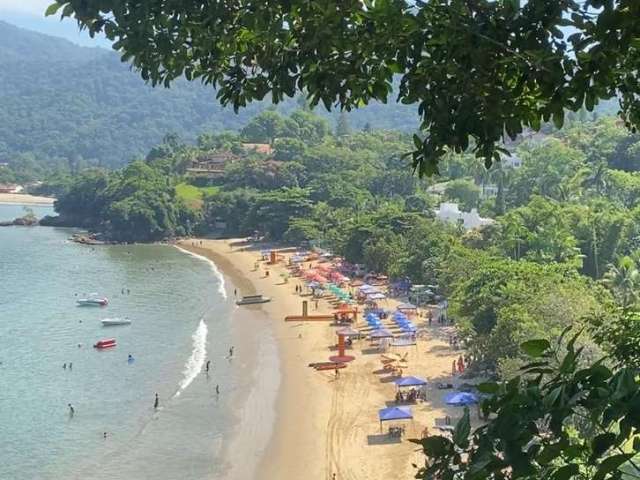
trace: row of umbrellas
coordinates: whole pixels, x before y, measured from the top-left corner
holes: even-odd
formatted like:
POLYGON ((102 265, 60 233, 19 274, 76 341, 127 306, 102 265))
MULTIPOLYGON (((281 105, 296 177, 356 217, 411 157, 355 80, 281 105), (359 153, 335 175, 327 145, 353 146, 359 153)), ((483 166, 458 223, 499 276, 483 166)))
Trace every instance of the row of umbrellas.
MULTIPOLYGON (((409 420, 413 419, 413 414, 410 406, 393 406, 385 408, 379 410, 378 414, 380 422, 386 421, 409 420)), ((468 406, 479 402, 478 396, 470 392, 452 392, 444 396, 445 403, 454 406, 468 406)), ((426 385, 426 381, 413 377, 404 377, 395 381, 396 385, 403 386, 407 386, 426 385), (406 382, 412 385, 398 385, 406 382), (417 382, 425 382, 423 383, 415 383, 417 382)))

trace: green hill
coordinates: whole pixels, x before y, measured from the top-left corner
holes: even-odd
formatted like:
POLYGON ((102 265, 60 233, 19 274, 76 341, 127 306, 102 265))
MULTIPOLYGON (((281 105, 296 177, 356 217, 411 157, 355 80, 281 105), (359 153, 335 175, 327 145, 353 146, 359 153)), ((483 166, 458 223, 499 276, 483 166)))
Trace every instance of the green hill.
MULTIPOLYGON (((175 132, 186 140, 193 140, 201 132, 241 128, 251 116, 266 107, 265 103, 251 105, 237 114, 220 106, 215 97, 215 91, 196 83, 180 82, 170 89, 154 88, 144 83, 137 73, 121 62, 116 52, 95 48, 80 47, 66 40, 22 29, 0 20, 0 155, 0 161, 10 162, 19 154, 32 153, 37 162, 51 165, 76 163, 118 167, 145 153, 169 132, 175 132)), ((415 108, 394 104, 376 105, 350 115, 351 125, 356 128, 368 123, 377 128, 413 129, 416 124, 415 108)), ((296 107, 295 101, 291 100, 278 108, 287 111, 296 107)))

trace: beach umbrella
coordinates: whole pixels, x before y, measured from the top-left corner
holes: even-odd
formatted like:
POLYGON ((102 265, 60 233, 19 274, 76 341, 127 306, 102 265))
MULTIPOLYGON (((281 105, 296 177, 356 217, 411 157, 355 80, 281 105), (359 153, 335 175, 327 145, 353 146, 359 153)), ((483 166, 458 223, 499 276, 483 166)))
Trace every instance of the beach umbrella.
POLYGON ((355 336, 359 336, 362 334, 357 330, 356 330, 350 327, 347 327, 339 329, 336 332, 337 335, 347 336, 348 337, 355 336))
POLYGON ((446 404, 454 406, 465 406, 478 403, 479 401, 478 397, 474 394, 469 392, 452 392, 444 396, 444 400, 446 404))
POLYGON ((371 293, 367 294, 368 298, 368 299, 372 300, 385 299, 386 297, 387 296, 382 293, 377 292, 375 293, 371 293))
POLYGON ((379 339, 386 338, 393 338, 394 336, 391 332, 385 329, 381 329, 371 333, 369 337, 379 339))
POLYGON ((423 386, 427 385, 427 381, 418 377, 409 376, 407 377, 402 377, 395 380, 394 379, 394 383, 399 387, 404 387, 423 386))

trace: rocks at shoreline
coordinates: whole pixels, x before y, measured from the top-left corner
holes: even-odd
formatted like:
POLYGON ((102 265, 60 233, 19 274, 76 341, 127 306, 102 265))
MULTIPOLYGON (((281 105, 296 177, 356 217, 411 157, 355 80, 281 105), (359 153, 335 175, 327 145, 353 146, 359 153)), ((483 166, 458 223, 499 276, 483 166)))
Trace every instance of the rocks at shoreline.
POLYGON ((92 234, 75 234, 71 236, 69 240, 78 243, 88 245, 102 245, 110 243, 99 239, 97 234, 92 234))
POLYGON ((29 214, 22 217, 17 218, 11 221, 6 221, 0 222, 0 227, 13 226, 35 226, 39 225, 38 218, 31 214, 29 214))

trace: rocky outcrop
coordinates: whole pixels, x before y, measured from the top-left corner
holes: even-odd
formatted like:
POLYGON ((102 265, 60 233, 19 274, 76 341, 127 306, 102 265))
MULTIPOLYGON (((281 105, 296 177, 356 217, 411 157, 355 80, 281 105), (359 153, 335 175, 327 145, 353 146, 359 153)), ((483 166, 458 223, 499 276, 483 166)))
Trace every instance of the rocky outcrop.
POLYGON ((39 223, 38 219, 32 215, 25 215, 27 216, 17 218, 11 221, 6 221, 0 222, 0 227, 9 226, 37 226, 39 223))

